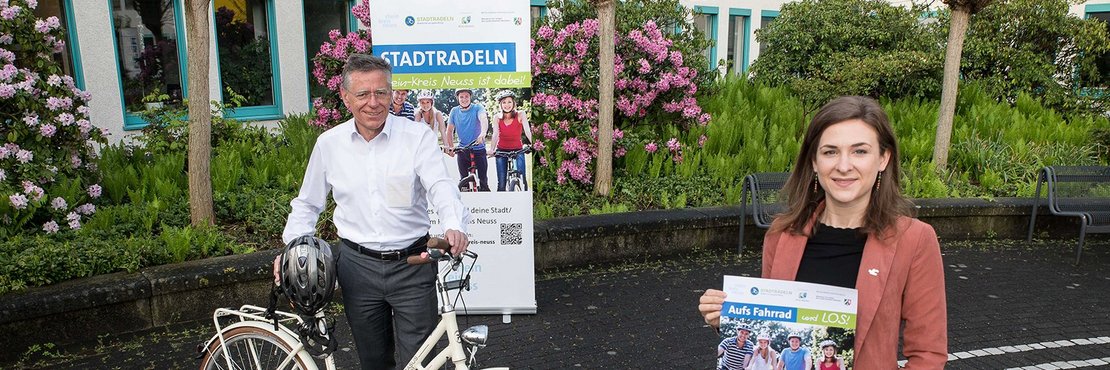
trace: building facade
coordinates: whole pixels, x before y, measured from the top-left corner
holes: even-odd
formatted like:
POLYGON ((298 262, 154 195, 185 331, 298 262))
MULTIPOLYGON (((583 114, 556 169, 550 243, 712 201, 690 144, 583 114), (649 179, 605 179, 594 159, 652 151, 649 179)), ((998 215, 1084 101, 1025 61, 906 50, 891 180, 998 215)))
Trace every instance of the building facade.
MULTIPOLYGON (((90 121, 109 130, 114 141, 147 124, 139 115, 149 101, 180 105, 187 92, 187 58, 183 0, 40 0, 36 12, 41 16, 58 16, 67 30, 67 50, 61 57, 66 72, 74 76, 79 86, 93 93, 90 109, 90 121)), ((355 0, 213 0, 210 17, 210 70, 208 74, 211 99, 224 102, 240 101, 240 107, 223 111, 226 116, 253 121, 275 121, 292 114, 310 111, 311 97, 323 91, 311 77, 311 58, 333 29, 345 32, 360 25, 349 12, 355 0)), ((682 4, 696 10, 692 22, 705 33, 712 45, 705 51, 711 67, 726 73, 744 73, 758 57, 762 49, 755 37, 755 31, 773 22, 784 0, 681 0, 682 4)), ((1081 17, 1096 17, 1110 22, 1110 0, 1097 0, 1071 6, 1071 13, 1081 17)), ((550 15, 546 0, 530 0, 533 22, 550 15)))

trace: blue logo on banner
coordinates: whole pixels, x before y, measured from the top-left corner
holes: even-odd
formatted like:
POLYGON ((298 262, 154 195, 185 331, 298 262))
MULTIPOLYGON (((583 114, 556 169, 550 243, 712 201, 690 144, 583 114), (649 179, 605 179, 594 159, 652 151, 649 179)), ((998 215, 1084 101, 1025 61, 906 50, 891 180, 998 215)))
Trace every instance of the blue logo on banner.
POLYGON ((387 60, 392 65, 394 73, 403 74, 432 73, 498 72, 516 72, 516 45, 512 43, 468 43, 466 44, 427 44, 405 45, 374 45, 374 50, 377 55, 387 60))
POLYGON ((759 293, 759 289, 756 287, 752 287, 750 291, 752 295, 758 295, 759 293))
POLYGON ((416 22, 414 17, 412 16, 407 16, 405 19, 405 24, 409 26, 413 26, 416 22))
POLYGON ((785 322, 797 322, 797 308, 791 307, 774 306, 753 304, 730 302, 725 302, 722 311, 722 315, 726 317, 737 319, 766 320, 785 322))

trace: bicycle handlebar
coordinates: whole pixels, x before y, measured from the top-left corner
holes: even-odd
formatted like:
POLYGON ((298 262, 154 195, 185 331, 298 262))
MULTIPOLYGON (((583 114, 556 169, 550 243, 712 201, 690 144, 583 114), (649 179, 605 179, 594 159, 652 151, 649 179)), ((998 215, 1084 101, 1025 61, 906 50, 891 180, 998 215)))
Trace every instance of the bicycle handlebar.
POLYGON ((459 153, 468 149, 472 149, 477 146, 478 142, 478 140, 476 140, 464 146, 458 146, 448 149, 456 153, 459 153))
POLYGON ((495 150, 494 155, 497 157, 506 157, 510 158, 518 156, 516 155, 531 153, 533 150, 531 146, 526 145, 522 149, 514 150, 495 150))
POLYGON ((417 265, 424 264, 443 259, 446 257, 456 258, 450 255, 450 244, 444 239, 435 237, 431 237, 426 244, 429 251, 416 255, 411 255, 406 260, 409 265, 417 265))

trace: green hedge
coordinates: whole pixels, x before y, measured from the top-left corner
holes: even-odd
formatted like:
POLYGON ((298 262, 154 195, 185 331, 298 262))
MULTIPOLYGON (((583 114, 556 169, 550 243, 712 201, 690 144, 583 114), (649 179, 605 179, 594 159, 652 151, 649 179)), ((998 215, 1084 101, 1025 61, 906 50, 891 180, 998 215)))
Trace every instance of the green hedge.
MULTIPOLYGON (((145 146, 116 145, 104 149, 99 164, 106 201, 81 229, 52 235, 17 235, 0 243, 0 285, 0 294, 76 278, 212 256, 246 252, 278 246, 291 198, 295 195, 319 130, 309 125, 307 116, 293 116, 283 121, 276 132, 228 120, 214 120, 212 175, 217 226, 197 229, 189 226, 183 122, 171 122, 148 130, 139 139, 145 146)), ((537 171, 535 183, 535 214, 537 219, 586 214, 733 204, 739 203, 742 177, 751 172, 789 171, 800 147, 799 140, 809 119, 799 98, 780 88, 765 87, 732 78, 721 81, 714 95, 701 103, 713 116, 712 123, 684 131, 664 125, 662 137, 678 137, 683 145, 681 162, 675 162, 665 149, 651 154, 638 146, 614 162, 615 176, 611 197, 593 197, 588 188, 556 184, 552 171, 537 171), (708 138, 699 146, 702 134, 708 138)), ((941 177, 933 170, 931 159, 937 102, 912 99, 882 101, 894 125, 901 146, 905 193, 911 197, 972 197, 1031 196, 1037 170, 1046 165, 1107 164, 1110 124, 1105 117, 1062 115, 1021 94, 1012 105, 997 103, 975 85, 965 86, 959 97, 949 173, 941 177)), ((321 230, 331 230, 324 220, 321 230)))
POLYGON ((289 211, 289 202, 297 193, 311 150, 320 131, 309 125, 307 116, 291 116, 281 123, 276 135, 268 129, 214 117, 212 175, 216 226, 197 228, 189 226, 188 189, 184 148, 186 127, 184 122, 173 120, 148 128, 136 140, 144 145, 117 144, 103 149, 98 166, 104 182, 104 202, 80 230, 50 235, 35 234, 19 235, 0 242, 0 271, 0 294, 76 278, 222 255, 243 253, 280 246, 280 235, 289 211))
MULTIPOLYGON (((782 88, 759 86, 734 78, 727 78, 720 82, 717 93, 702 103, 714 118, 708 126, 682 135, 684 159, 677 164, 660 153, 650 154, 640 148, 631 148, 625 157, 615 161, 613 190, 609 198, 592 197, 588 189, 552 186, 554 179, 537 177, 535 205, 537 219, 647 209, 736 204, 740 201, 742 179, 748 173, 789 171, 800 148, 800 141, 812 113, 806 114, 801 99, 782 88), (697 146, 702 134, 709 136, 702 148, 697 146)), ((996 102, 974 84, 962 89, 959 97, 950 157, 950 173, 940 176, 931 164, 938 102, 917 99, 881 100, 896 130, 902 155, 904 194, 914 198, 960 197, 1026 197, 1034 193, 1036 172, 1044 166, 1108 164, 1107 144, 1110 140, 1110 122, 1104 117, 1058 114, 1027 95, 1020 95, 1013 106, 996 102)))

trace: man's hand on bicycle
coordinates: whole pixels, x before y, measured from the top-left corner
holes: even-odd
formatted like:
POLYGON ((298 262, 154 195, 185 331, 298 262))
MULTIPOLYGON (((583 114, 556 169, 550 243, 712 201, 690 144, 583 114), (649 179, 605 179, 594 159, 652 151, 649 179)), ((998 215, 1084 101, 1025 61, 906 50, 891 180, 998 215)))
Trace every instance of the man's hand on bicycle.
POLYGON ((466 234, 458 230, 448 229, 445 233, 444 237, 448 242, 451 247, 451 254, 456 256, 460 255, 466 251, 469 244, 468 238, 466 234))

